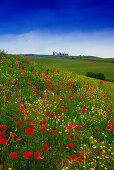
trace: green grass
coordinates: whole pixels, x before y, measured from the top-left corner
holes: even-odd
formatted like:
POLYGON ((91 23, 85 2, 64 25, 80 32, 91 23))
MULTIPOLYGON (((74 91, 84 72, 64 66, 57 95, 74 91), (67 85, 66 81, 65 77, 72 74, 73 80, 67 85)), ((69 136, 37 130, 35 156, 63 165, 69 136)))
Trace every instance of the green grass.
MULTIPOLYGON (((113 119, 114 121, 113 112, 113 103, 114 83, 91 78, 81 75, 76 74, 59 69, 58 71, 47 63, 48 66, 38 64, 36 61, 30 61, 24 57, 7 55, 3 54, 0 59, 0 135, 0 169, 4 164, 4 170, 72 170, 96 170, 113 169, 114 156, 113 153, 113 126, 114 128, 113 119)), ((68 65, 69 58, 65 63, 68 65)), ((55 59, 56 64, 57 59, 55 59)))
POLYGON ((113 59, 103 59, 99 58, 83 59, 76 59, 78 58, 72 59, 68 58, 54 57, 45 57, 45 58, 40 57, 32 58, 32 57, 28 59, 38 62, 43 65, 49 66, 53 66, 53 67, 67 71, 70 71, 74 73, 85 75, 87 73, 85 72, 103 73, 105 76, 107 81, 114 81, 114 66, 113 59))

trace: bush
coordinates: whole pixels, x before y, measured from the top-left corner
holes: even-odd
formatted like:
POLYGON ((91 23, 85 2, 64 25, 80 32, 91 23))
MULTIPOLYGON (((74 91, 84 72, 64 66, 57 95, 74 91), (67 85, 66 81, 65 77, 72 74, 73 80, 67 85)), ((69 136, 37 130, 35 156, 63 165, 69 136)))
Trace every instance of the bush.
POLYGON ((86 76, 99 79, 104 80, 105 80, 105 78, 104 74, 100 73, 87 72, 86 75, 86 76))
POLYGON ((5 50, 0 50, 0 57, 4 57, 7 53, 5 50))

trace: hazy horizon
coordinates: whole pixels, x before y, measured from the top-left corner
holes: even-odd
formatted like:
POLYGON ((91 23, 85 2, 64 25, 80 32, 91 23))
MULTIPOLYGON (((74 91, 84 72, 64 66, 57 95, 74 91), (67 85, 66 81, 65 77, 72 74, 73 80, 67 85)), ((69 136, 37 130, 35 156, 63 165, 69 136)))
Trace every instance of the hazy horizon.
POLYGON ((0 49, 8 51, 8 53, 17 54, 29 53, 42 54, 50 54, 54 51, 65 53, 76 56, 77 55, 83 55, 96 56, 104 58, 114 58, 114 49, 113 51, 114 43, 114 11, 113 13, 114 5, 114 0, 85 0, 41 0, 23 0, 17 1, 11 0, 1 1, 0 20, 0 49))

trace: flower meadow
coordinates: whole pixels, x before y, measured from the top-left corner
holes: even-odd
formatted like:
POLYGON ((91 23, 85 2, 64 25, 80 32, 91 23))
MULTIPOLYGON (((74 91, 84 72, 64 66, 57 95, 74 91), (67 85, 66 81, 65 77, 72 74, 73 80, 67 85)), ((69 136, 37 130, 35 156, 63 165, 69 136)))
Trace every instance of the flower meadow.
POLYGON ((113 134, 113 125, 114 121, 113 114, 113 101, 114 83, 103 81, 90 78, 69 72, 64 71, 42 65, 36 62, 33 62, 22 56, 5 55, 0 57, 0 133, 0 169, 11 170, 67 170, 65 169, 74 170, 109 170, 113 169, 114 159, 113 145, 114 141, 113 134))

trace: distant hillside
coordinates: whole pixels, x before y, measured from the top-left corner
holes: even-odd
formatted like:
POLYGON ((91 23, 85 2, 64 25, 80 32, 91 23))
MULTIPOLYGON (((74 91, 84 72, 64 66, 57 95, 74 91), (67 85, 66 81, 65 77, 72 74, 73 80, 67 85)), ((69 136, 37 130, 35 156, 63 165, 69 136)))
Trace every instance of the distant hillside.
POLYGON ((22 54, 23 56, 28 57, 60 57, 64 58, 62 57, 69 58, 99 58, 101 57, 91 56, 80 56, 82 55, 76 56, 69 56, 55 55, 47 55, 43 54, 45 55, 32 54, 22 54))

